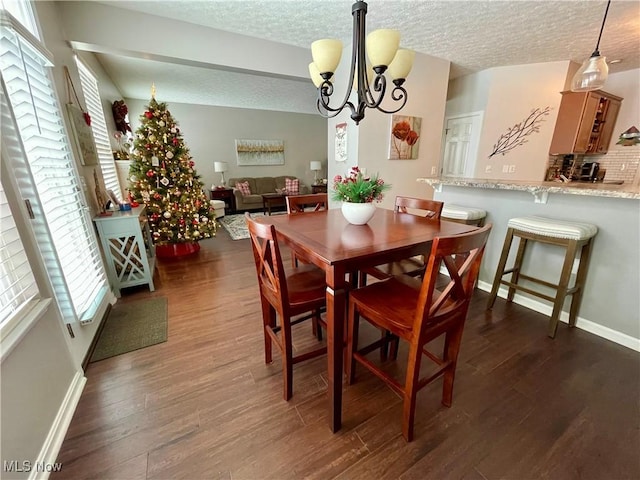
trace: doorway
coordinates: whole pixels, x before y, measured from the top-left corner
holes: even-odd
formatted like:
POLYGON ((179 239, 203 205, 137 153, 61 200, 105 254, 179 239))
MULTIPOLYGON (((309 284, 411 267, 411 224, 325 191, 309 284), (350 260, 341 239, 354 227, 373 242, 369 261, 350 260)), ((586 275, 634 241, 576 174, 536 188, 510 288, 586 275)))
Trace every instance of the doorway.
POLYGON ((483 112, 475 112, 447 118, 446 122, 443 157, 441 174, 443 177, 464 178, 473 178, 475 175, 475 168, 483 116, 483 112))

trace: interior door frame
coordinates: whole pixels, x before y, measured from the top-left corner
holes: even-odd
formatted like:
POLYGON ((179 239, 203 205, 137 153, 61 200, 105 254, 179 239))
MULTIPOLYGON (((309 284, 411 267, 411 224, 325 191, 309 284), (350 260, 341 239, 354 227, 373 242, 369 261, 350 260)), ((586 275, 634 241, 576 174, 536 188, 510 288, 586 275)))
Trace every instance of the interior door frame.
POLYGON ((480 140, 480 133, 482 128, 484 116, 484 110, 479 111, 469 112, 456 115, 446 116, 444 120, 444 127, 442 132, 442 136, 439 172, 439 176, 443 178, 444 164, 444 155, 446 148, 446 138, 448 122, 451 120, 468 117, 477 117, 479 129, 476 135, 472 135, 471 144, 472 147, 469 151, 469 153, 474 153, 472 162, 466 162, 465 167, 465 172, 464 177, 469 178, 473 178, 477 161, 477 156, 480 140))

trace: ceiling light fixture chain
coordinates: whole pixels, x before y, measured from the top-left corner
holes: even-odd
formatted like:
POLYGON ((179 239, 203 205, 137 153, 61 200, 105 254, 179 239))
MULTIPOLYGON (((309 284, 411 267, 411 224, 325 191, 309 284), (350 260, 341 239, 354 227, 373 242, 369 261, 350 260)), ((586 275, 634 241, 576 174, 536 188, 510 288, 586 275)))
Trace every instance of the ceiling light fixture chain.
POLYGON ((342 43, 336 40, 319 40, 312 44, 313 61, 309 66, 310 75, 318 90, 317 109, 326 118, 336 117, 346 106, 350 109, 352 118, 357 125, 365 117, 365 108, 374 108, 389 114, 397 112, 405 106, 407 101, 407 93, 403 85, 413 63, 414 52, 398 48, 400 36, 398 32, 390 30, 378 30, 366 36, 366 21, 367 3, 359 0, 352 5, 353 24, 352 51, 348 87, 343 100, 338 107, 330 107, 330 98, 334 92, 333 75, 338 65, 342 51, 342 43), (384 74, 387 70, 391 76, 395 85, 390 95, 392 100, 400 103, 391 111, 380 106, 387 91, 387 79, 384 74), (352 90, 355 90, 357 97, 355 104, 349 100, 352 90), (373 65, 372 67, 367 66, 367 56, 373 65))

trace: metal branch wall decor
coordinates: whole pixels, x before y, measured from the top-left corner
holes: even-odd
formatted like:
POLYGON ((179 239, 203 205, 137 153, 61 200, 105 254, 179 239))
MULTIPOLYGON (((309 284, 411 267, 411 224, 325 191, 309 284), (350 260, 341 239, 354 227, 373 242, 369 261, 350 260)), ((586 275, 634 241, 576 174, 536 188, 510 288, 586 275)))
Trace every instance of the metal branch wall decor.
POLYGON ((537 108, 531 111, 530 115, 521 122, 517 123, 503 134, 499 138, 488 158, 498 154, 504 155, 515 148, 528 142, 528 137, 535 132, 539 132, 540 124, 545 120, 544 117, 548 115, 550 111, 550 106, 543 109, 537 108))

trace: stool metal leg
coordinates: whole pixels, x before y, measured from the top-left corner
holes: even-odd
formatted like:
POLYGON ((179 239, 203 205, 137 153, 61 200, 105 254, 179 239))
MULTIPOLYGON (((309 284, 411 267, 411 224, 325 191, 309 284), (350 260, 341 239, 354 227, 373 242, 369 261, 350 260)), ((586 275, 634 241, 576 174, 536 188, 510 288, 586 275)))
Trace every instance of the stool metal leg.
POLYGON ((559 319, 567 292, 573 264, 577 251, 577 241, 570 241, 567 246, 564 262, 554 302, 554 306, 550 321, 548 335, 550 338, 554 338, 557 330, 559 319))
POLYGON ((491 309, 493 307, 505 268, 513 238, 513 229, 508 227, 500 259, 497 268, 491 292, 487 304, 487 309, 491 309))
MULTIPOLYGON (((519 237, 519 245, 513 269, 511 280, 512 283, 518 285, 519 276, 521 271, 524 254, 527 244, 527 239, 523 237, 519 237)), ((510 286, 508 291, 507 300, 509 302, 513 301, 514 293, 515 295, 516 288, 510 286)))
POLYGON ((576 290, 573 294, 570 310, 569 325, 571 327, 575 326, 577 316, 580 306, 583 293, 591 250, 591 238, 583 246, 581 252, 578 270, 575 284, 576 290))

